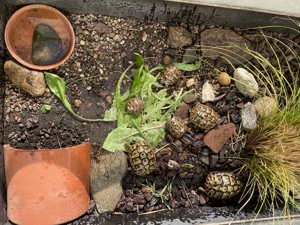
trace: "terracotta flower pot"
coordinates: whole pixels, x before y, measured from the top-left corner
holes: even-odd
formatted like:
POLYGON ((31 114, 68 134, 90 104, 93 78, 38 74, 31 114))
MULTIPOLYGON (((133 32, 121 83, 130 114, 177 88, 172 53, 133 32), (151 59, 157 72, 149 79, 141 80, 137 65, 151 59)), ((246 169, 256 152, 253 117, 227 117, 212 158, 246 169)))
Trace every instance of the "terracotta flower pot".
POLYGON ((37 70, 48 70, 57 67, 65 62, 70 57, 75 45, 75 36, 72 25, 69 21, 61 12, 50 6, 39 4, 34 4, 23 7, 17 11, 11 16, 6 25, 4 37, 7 48, 11 55, 20 63, 27 67, 37 70), (54 30, 61 39, 62 47, 61 52, 56 62, 54 62, 48 65, 38 65, 33 63, 32 54, 34 29, 41 24, 48 25, 54 30))
POLYGON ((4 150, 5 168, 7 187, 7 214, 9 219, 16 224, 27 225, 49 225, 66 223, 84 214, 87 210, 90 197, 89 192, 90 180, 90 143, 85 143, 74 147, 55 149, 27 150, 22 150, 13 148, 8 145, 4 145, 4 150))

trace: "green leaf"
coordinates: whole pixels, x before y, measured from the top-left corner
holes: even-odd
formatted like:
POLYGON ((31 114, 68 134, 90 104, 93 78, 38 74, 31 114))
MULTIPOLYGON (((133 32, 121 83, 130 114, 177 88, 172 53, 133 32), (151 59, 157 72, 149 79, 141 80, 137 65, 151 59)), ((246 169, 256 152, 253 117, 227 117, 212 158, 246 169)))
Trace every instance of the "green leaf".
MULTIPOLYGON (((144 61, 140 55, 136 54, 136 58, 135 63, 138 68, 130 70, 133 77, 133 81, 129 91, 122 95, 120 91, 122 81, 129 70, 131 66, 126 69, 121 75, 117 84, 115 95, 114 103, 111 108, 105 112, 105 119, 109 120, 113 120, 117 119, 117 128, 109 133, 102 147, 107 150, 113 152, 118 149, 120 150, 127 151, 123 143, 129 143, 133 140, 138 139, 144 139, 154 148, 165 138, 165 124, 167 120, 177 108, 186 94, 191 93, 191 91, 182 94, 182 90, 178 93, 174 92, 171 96, 168 96, 168 89, 162 89, 162 85, 158 82, 156 77, 151 74, 148 69, 144 64, 144 61), (145 106, 143 112, 140 114, 135 115, 127 114, 125 110, 125 101, 132 97, 137 97, 141 99, 145 102, 145 106), (161 90, 155 92, 153 91, 158 89, 161 90)), ((182 68, 191 69, 192 65, 196 68, 198 67, 193 64, 189 65, 185 64, 180 64, 182 68)), ((150 71, 154 71, 163 67, 159 66, 151 70, 150 71)))
POLYGON ((135 129, 133 128, 129 128, 125 125, 120 125, 109 133, 105 140, 105 141, 102 146, 105 150, 112 152, 114 152, 117 150, 127 151, 124 144, 127 142, 129 143, 134 140, 141 140, 143 139, 139 136, 139 132, 135 129))
POLYGON ((201 65, 200 62, 198 62, 194 64, 178 63, 174 63, 175 66, 179 69, 185 71, 193 71, 199 69, 201 65))
POLYGON ((72 108, 70 103, 68 101, 65 94, 65 89, 66 85, 64 80, 62 78, 55 74, 47 72, 44 72, 45 76, 46 82, 49 88, 55 95, 57 97, 60 99, 68 111, 77 118, 84 121, 94 122, 103 121, 103 119, 87 119, 80 116, 74 112, 72 108))
MULTIPOLYGON (((108 151, 113 152, 117 150, 127 151, 124 144, 129 143, 134 140, 143 140, 138 130, 134 128, 130 128, 125 125, 120 125, 122 126, 119 126, 109 133, 103 144, 102 148, 103 148, 108 151)), ((146 137, 146 140, 148 140, 151 147, 155 148, 160 141, 162 141, 165 135, 164 127, 164 123, 162 123, 158 121, 159 122, 155 122, 148 124, 146 124, 141 131, 143 132, 146 137)))
POLYGON ((142 67, 144 64, 144 60, 142 56, 136 53, 135 52, 136 57, 135 58, 135 63, 138 67, 142 67))
POLYGON ((105 111, 104 120, 107 121, 113 121, 117 120, 117 110, 115 102, 115 100, 111 106, 111 108, 105 111))
POLYGON ((51 105, 45 104, 43 104, 41 108, 41 111, 44 113, 46 113, 50 111, 51 109, 51 105))

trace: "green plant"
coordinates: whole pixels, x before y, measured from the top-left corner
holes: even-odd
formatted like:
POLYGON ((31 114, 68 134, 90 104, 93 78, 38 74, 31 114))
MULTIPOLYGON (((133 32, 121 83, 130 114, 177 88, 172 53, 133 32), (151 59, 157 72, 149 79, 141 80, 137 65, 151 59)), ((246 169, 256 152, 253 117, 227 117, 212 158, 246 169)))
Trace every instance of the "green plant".
MULTIPOLYGON (((60 99, 66 108, 72 115, 81 120, 90 122, 94 122, 105 121, 102 119, 90 119, 84 118, 74 112, 71 105, 67 99, 66 94, 66 84, 64 80, 62 78, 55 74, 47 72, 44 72, 46 82, 50 90, 52 91, 54 95, 60 99)), ((47 104, 44 104, 41 109, 42 112, 45 113, 51 110, 51 106, 47 104)))
MULTIPOLYGON (((102 147, 106 150, 113 152, 118 149, 118 150, 127 151, 123 143, 129 143, 133 140, 139 139, 140 140, 144 139, 149 143, 151 147, 155 148, 160 141, 162 141, 165 135, 165 123, 171 116, 186 95, 194 91, 193 90, 183 93, 183 89, 168 96, 168 89, 164 88, 157 80, 157 77, 153 76, 152 73, 163 68, 163 66, 158 66, 150 70, 148 68, 145 64, 143 58, 138 54, 136 54, 135 65, 138 68, 131 69, 133 65, 129 66, 121 75, 117 84, 113 103, 110 109, 105 112, 104 120, 109 121, 117 121, 117 127, 109 133, 102 147), (137 115, 133 115, 126 113, 125 106, 125 102, 129 99, 135 97, 139 98, 146 103, 143 112, 137 115), (122 81, 130 69, 133 79, 131 87, 123 94, 121 94, 121 87, 122 81)), ((200 64, 191 64, 177 63, 178 68, 191 71, 199 68, 200 64)))
MULTIPOLYGON (((260 86, 260 90, 256 97, 268 96, 273 98, 276 103, 275 109, 272 115, 268 116, 261 116, 257 123, 257 127, 244 135, 243 144, 244 147, 240 156, 241 165, 240 172, 248 174, 248 178, 245 184, 245 189, 241 200, 254 197, 253 193, 257 191, 258 197, 258 203, 255 211, 257 216, 265 205, 274 212, 276 208, 280 207, 284 216, 289 216, 291 209, 300 210, 300 207, 294 196, 299 196, 300 192, 300 137, 299 133, 300 123, 300 102, 299 67, 293 67, 288 57, 292 57, 296 63, 300 64, 300 56, 298 55, 300 48, 296 43, 287 38, 275 38, 265 33, 262 28, 258 37, 263 38, 268 48, 271 56, 268 58, 256 51, 246 48, 239 48, 252 57, 252 60, 247 60, 236 54, 231 50, 238 46, 220 47, 216 47, 210 50, 221 53, 222 57, 228 62, 236 61, 255 76, 260 86), (241 59, 246 61, 246 63, 240 63, 241 59), (271 62, 272 56, 276 60, 271 62)), ((293 32, 299 32, 292 28, 293 32)))
POLYGON ((151 185, 150 183, 149 185, 147 180, 147 184, 147 185, 142 184, 142 185, 147 187, 150 191, 152 196, 153 196, 160 199, 161 203, 162 202, 170 211, 171 209, 167 202, 168 196, 169 195, 171 194, 172 187, 172 183, 175 177, 173 179, 168 181, 167 183, 160 192, 157 192, 155 186, 155 182, 151 185), (166 192, 167 190, 167 194, 166 192))

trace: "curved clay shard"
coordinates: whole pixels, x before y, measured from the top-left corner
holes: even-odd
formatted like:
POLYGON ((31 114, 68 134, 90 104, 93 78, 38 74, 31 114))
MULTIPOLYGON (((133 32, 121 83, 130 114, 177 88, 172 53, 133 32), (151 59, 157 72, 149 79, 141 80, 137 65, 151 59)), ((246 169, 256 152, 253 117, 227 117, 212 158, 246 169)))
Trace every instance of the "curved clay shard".
POLYGON ((62 50, 62 42, 60 38, 53 28, 48 25, 44 24, 40 24, 35 28, 33 36, 32 51, 32 60, 34 64, 39 65, 49 65, 54 63, 61 59, 60 54, 62 50))
POLYGON ((11 60, 5 62, 4 66, 4 70, 6 75, 8 79, 12 84, 18 88, 23 90, 33 96, 40 96, 44 94, 46 89, 46 85, 43 72, 32 70, 30 70, 22 66, 11 60))

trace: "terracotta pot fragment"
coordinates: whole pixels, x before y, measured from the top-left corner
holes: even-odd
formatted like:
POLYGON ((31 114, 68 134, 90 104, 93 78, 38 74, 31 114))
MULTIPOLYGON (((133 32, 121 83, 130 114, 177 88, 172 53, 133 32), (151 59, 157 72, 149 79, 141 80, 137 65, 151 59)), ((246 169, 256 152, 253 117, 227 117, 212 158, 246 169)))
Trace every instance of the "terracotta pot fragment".
POLYGON ((4 145, 4 150, 5 166, 7 186, 7 214, 9 219, 16 224, 29 225, 49 225, 66 223, 84 214, 87 210, 90 197, 89 192, 90 180, 90 143, 85 143, 80 145, 67 148, 53 149, 29 150, 22 150, 14 148, 9 145, 4 145))

